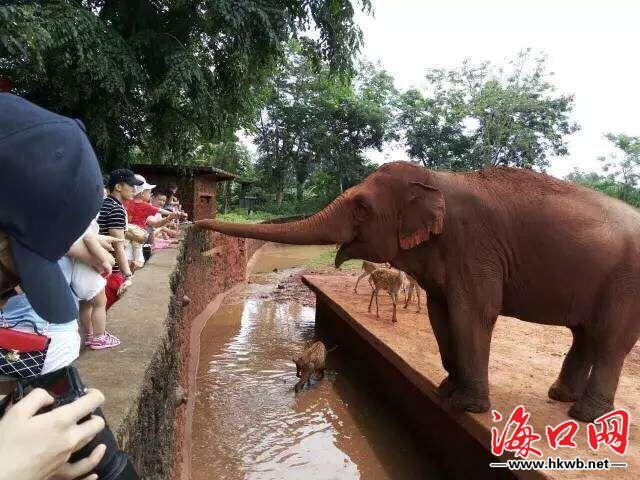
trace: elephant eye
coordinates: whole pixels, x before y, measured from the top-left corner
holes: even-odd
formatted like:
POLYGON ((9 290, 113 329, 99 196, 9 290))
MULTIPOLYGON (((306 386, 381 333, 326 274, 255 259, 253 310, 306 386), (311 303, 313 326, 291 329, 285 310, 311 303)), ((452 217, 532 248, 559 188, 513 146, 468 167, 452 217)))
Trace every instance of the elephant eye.
POLYGON ((356 199, 355 203, 354 214, 355 221, 362 222, 366 221, 369 216, 370 207, 366 201, 362 199, 356 199))

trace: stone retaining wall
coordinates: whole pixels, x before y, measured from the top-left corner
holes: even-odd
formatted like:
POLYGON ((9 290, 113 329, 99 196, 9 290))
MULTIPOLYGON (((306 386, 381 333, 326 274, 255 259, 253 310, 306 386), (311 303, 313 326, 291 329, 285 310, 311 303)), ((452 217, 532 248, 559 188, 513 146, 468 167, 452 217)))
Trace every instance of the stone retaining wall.
MULTIPOLYGON (((264 243, 256 240, 230 237, 218 233, 193 230, 186 237, 176 270, 172 278, 172 289, 174 298, 181 299, 186 295, 189 302, 172 315, 177 319, 173 330, 177 336, 173 353, 178 359, 178 374, 180 389, 178 396, 189 391, 189 373, 192 350, 190 339, 192 327, 201 329, 203 325, 194 325, 194 321, 220 293, 245 280, 247 263, 255 252, 264 243)), ((181 447, 185 441, 185 430, 187 423, 187 403, 185 401, 176 407, 173 426, 171 466, 171 479, 181 478, 184 464, 183 451, 181 447)))
POLYGON ((109 311, 108 328, 121 338, 123 344, 116 349, 84 353, 78 363, 86 383, 102 390, 106 396, 105 412, 122 448, 131 456, 141 477, 146 480, 179 479, 182 474, 189 391, 189 368, 193 362, 190 341, 194 320, 202 314, 217 295, 244 281, 247 262, 263 242, 235 238, 191 228, 185 232, 185 238, 178 251, 162 251, 153 256, 148 265, 135 276, 133 285, 124 297, 109 311))

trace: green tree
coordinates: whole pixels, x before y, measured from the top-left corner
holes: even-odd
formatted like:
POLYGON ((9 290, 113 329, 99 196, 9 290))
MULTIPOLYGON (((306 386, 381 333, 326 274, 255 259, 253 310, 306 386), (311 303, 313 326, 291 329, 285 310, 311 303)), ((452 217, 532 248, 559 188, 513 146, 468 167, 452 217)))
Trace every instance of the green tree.
MULTIPOLYGON (((263 114, 255 139, 259 151, 258 168, 261 179, 270 186, 280 204, 287 189, 295 189, 297 203, 303 201, 305 188, 311 178, 338 193, 361 180, 371 169, 365 157, 365 151, 370 148, 381 149, 384 141, 392 136, 392 108, 395 91, 392 78, 378 67, 362 62, 355 78, 347 79, 332 75, 329 66, 322 62, 317 62, 305 49, 304 44, 293 43, 287 63, 283 65, 274 79, 272 94, 263 114), (328 175, 316 175, 321 170, 328 175)), ((313 188, 313 195, 318 199, 319 189, 313 188)))
POLYGON ((628 202, 634 197, 636 188, 640 179, 640 137, 627 135, 622 133, 617 134, 609 133, 604 136, 623 154, 614 154, 608 157, 598 157, 603 164, 603 170, 610 173, 612 179, 616 180, 619 189, 618 198, 628 202))
POLYGON ((578 127, 569 117, 573 107, 573 97, 557 94, 549 80, 544 57, 533 58, 529 49, 519 53, 506 69, 496 67, 488 63, 474 65, 466 60, 458 70, 432 69, 426 74, 427 91, 409 90, 399 97, 398 127, 404 134, 409 155, 419 159, 428 167, 461 170, 474 169, 498 165, 546 169, 550 155, 558 156, 567 155, 566 136, 576 131, 578 127))
MULTIPOLYGON (((197 165, 205 165, 218 168, 237 175, 242 178, 249 176, 252 172, 252 160, 251 155, 247 147, 236 140, 214 144, 208 143, 199 146, 196 150, 194 163, 197 165)), ((226 181, 220 183, 221 187, 221 194, 218 198, 220 202, 223 213, 227 213, 233 192, 233 182, 226 181)))
POLYGON ((566 176, 565 179, 599 191, 607 195, 624 201, 640 209, 640 189, 633 186, 624 186, 614 178, 611 174, 605 175, 601 175, 595 172, 583 172, 578 169, 574 169, 571 173, 566 176))
MULTIPOLYGON (((333 72, 348 75, 353 73, 352 57, 361 45, 362 34, 354 22, 354 0, 170 0, 52 0, 40 2, 18 2, 0 7, 0 74, 12 78, 17 93, 55 111, 83 119, 101 160, 106 168, 125 163, 133 146, 155 162, 182 163, 193 161, 194 148, 202 143, 228 141, 239 127, 251 124, 262 105, 266 83, 284 54, 284 45, 292 38, 303 38, 318 59, 325 61, 333 72)), ((370 0, 357 0, 366 12, 370 9, 370 0)))
POLYGON ((398 127, 404 134, 407 150, 410 157, 419 159, 425 167, 453 170, 462 170, 474 168, 478 166, 472 163, 470 153, 474 143, 473 137, 465 133, 464 122, 465 114, 464 105, 454 101, 456 97, 445 98, 440 91, 437 98, 429 98, 416 89, 409 89, 398 96, 398 127))

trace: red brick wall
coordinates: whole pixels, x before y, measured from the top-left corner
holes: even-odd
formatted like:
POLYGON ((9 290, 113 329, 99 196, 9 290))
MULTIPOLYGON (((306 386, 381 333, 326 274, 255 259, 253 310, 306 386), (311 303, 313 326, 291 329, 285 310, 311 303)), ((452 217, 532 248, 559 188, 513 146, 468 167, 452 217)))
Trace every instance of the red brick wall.
POLYGON ((215 177, 211 176, 200 176, 195 179, 193 199, 193 220, 197 220, 214 217, 216 214, 216 184, 215 177))
POLYGON ((160 186, 166 188, 169 183, 174 183, 178 188, 177 196, 182 206, 184 211, 188 213, 190 218, 193 218, 193 209, 194 203, 193 199, 194 193, 194 177, 178 177, 174 174, 160 173, 143 173, 148 183, 160 186))

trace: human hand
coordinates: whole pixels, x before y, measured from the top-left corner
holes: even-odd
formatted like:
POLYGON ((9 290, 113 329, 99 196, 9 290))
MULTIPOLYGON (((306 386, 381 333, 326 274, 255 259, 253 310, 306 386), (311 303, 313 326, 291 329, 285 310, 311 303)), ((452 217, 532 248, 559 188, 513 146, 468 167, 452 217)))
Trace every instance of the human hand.
POLYGON ((112 269, 116 262, 114 257, 108 252, 100 247, 102 251, 101 255, 92 255, 88 260, 88 265, 92 267, 95 271, 102 275, 107 276, 112 273, 112 269))
MULTIPOLYGON (((67 462, 58 469, 53 476, 50 477, 46 480, 73 480, 95 469, 106 452, 106 447, 103 443, 95 447, 89 456, 72 463, 67 462)), ((98 474, 92 474, 82 479, 83 480, 98 480, 98 474)))
POLYGON ((167 228, 166 232, 168 236, 174 238, 178 237, 181 233, 179 229, 167 228))
POLYGON ((108 251, 113 252, 114 250, 114 244, 123 243, 124 239, 114 237, 106 235, 98 235, 98 240, 101 246, 108 251))
MULTIPOLYGON (((52 404, 54 400, 44 389, 35 389, 14 405, 7 411, 0 421, 0 480, 39 480, 48 479, 64 466, 71 454, 84 446, 104 428, 105 423, 102 417, 92 415, 89 420, 78 423, 104 402, 104 397, 100 391, 93 389, 88 390, 87 394, 71 403, 42 414, 36 413, 41 409, 52 404)), ((93 462, 100 461, 105 449, 100 449, 92 453, 89 460, 76 468, 72 473, 79 475, 86 474, 94 468, 93 462)))
POLYGON ((88 232, 80 239, 83 241, 76 241, 69 250, 67 254, 72 258, 88 265, 102 275, 109 275, 112 271, 115 261, 114 257, 103 247, 98 240, 98 236, 92 232, 88 232))
POLYGON ((127 289, 132 285, 132 280, 129 278, 122 283, 117 292, 118 297, 119 297, 125 294, 127 289))

